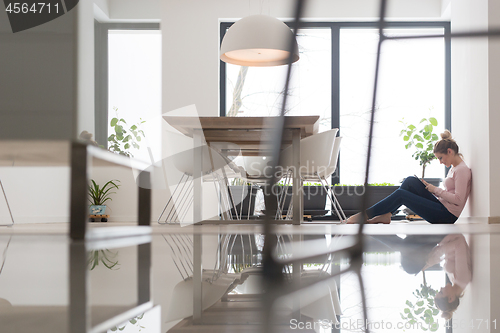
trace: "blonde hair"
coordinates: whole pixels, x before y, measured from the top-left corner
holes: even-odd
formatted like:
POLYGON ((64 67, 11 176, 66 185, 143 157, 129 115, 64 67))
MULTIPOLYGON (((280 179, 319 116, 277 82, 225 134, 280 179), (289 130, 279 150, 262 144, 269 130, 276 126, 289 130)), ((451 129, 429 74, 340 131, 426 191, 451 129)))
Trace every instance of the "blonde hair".
POLYGON ((447 320, 451 319, 454 313, 458 307, 460 303, 460 302, 459 298, 463 297, 463 292, 461 295, 457 295, 457 296, 453 302, 448 302, 448 298, 446 297, 435 297, 434 299, 435 305, 438 309, 442 311, 441 317, 447 320))
POLYGON ((444 132, 440 134, 441 138, 442 139, 435 143, 433 151, 435 153, 446 154, 448 153, 448 149, 452 149, 455 153, 457 155, 463 156, 459 152, 459 148, 455 140, 453 139, 451 134, 449 130, 445 130, 444 132))

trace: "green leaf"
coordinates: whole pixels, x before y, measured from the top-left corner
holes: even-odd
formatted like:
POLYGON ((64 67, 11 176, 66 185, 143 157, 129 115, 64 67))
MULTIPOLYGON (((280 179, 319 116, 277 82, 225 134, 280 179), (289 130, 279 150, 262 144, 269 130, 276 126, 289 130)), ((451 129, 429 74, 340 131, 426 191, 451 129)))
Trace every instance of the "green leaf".
POLYGON ((401 318, 404 320, 408 319, 406 318, 408 317, 405 317, 401 312, 400 314, 401 318))
POLYGON ((138 126, 134 125, 130 127, 131 130, 135 130, 138 128, 136 127, 138 126))
POLYGON ((437 309, 433 309, 432 312, 433 315, 437 315, 439 312, 439 310, 437 309))
POLYGON ((413 125, 409 125, 408 128, 411 130, 413 130, 417 128, 413 125))
POLYGON ((436 332, 439 328, 439 324, 440 323, 437 322, 433 323, 430 327, 430 331, 432 332, 436 332))
POLYGON ((121 141, 122 139, 123 141, 124 135, 123 137, 123 133, 118 133, 116 137, 117 139, 121 141))
POLYGON ((118 120, 117 118, 113 118, 110 123, 111 126, 113 127, 117 124, 118 120))
POLYGON ((410 309, 409 308, 405 308, 404 311, 404 313, 408 314, 409 312, 410 314, 410 309))
POLYGON ((128 141, 133 138, 132 137, 131 135, 128 135, 121 141, 126 142, 128 141))
POLYGON ((133 147, 137 149, 139 149, 140 146, 134 142, 132 142, 133 147))
POLYGON ((405 141, 409 141, 409 136, 404 136, 403 140, 405 141))
POLYGON ((133 319, 132 320, 131 318, 130 323, 135 324, 137 323, 137 320, 133 319))
POLYGON ((421 143, 417 143, 415 146, 418 148, 422 149, 423 148, 423 144, 421 143))
POLYGON ((130 144, 128 143, 126 143, 124 147, 125 149, 129 149, 130 148, 130 144))
POLYGON ((119 120, 124 123, 125 125, 126 123, 126 121, 122 118, 119 120))
POLYGON ((123 133, 123 127, 118 125, 116 126, 115 127, 115 131, 117 134, 122 133, 123 133))
POLYGON ((424 302, 425 301, 419 301, 415 304, 420 307, 423 306, 424 302))
POLYGON ((425 140, 419 135, 417 134, 413 137, 419 141, 423 142, 425 140))
POLYGON ((419 309, 415 311, 415 315, 419 315, 423 312, 425 308, 421 307, 423 308, 419 308, 419 309))
POLYGON ((437 120, 435 119, 437 118, 431 117, 429 119, 430 123, 434 126, 437 126, 438 124, 437 120))
POLYGON ((139 135, 136 139, 138 139, 136 140, 140 142, 141 141, 141 137, 139 135))
POLYGON ((437 134, 432 134, 432 141, 437 141, 438 139, 438 138, 437 134))
POLYGON ((411 147, 411 142, 409 142, 409 143, 405 145, 406 150, 407 149, 411 147))

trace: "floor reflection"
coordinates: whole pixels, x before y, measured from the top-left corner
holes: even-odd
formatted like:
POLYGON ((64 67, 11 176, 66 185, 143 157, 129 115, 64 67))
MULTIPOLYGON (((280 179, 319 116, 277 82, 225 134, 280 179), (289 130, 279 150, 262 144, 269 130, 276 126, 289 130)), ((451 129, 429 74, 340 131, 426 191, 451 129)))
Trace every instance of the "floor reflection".
MULTIPOLYGON (((490 331, 495 328, 500 307, 496 283, 500 274, 498 247, 500 235, 479 233, 465 234, 454 233, 438 235, 394 234, 364 236, 362 274, 368 310, 368 322, 363 321, 359 283, 354 272, 334 276, 352 265, 348 256, 339 255, 320 255, 299 265, 283 265, 282 270, 284 279, 278 288, 286 289, 299 279, 302 284, 311 286, 303 292, 278 299, 272 308, 276 331, 360 332, 367 328, 372 332, 398 331, 419 332, 426 330, 440 332, 452 332, 490 331), (295 311, 300 304, 300 317, 295 311), (452 321, 445 320, 451 314, 452 321)), ((117 324, 108 332, 166 332, 243 331, 260 332, 264 316, 264 302, 269 291, 263 284, 262 252, 263 236, 258 233, 231 234, 215 233, 202 235, 202 264, 203 316, 201 325, 194 325, 190 320, 194 307, 193 280, 194 261, 193 234, 177 233, 154 234, 152 239, 151 291, 153 302, 161 307, 135 315, 121 324, 117 324)), ((2 235, 0 239, 0 322, 3 332, 18 332, 20 327, 38 327, 37 332, 72 331, 68 327, 68 310, 70 303, 70 284, 68 278, 70 269, 69 240, 64 236, 2 235)), ((138 302, 140 284, 137 246, 88 249, 85 264, 89 277, 89 305, 94 324, 117 310, 132 306, 138 302)), ((284 233, 276 235, 275 257, 290 260, 311 250, 311 246, 327 248, 352 236, 331 234, 311 235, 291 235, 284 233)))

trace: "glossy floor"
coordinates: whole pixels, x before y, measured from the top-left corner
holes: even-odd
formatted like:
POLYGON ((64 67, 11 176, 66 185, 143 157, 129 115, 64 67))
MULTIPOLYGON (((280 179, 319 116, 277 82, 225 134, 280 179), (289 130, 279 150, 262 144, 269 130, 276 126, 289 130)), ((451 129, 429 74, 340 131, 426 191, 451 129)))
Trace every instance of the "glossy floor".
MULTIPOLYGON (((390 225, 367 226, 361 269, 368 311, 368 322, 363 321, 361 292, 355 269, 331 279, 324 278, 351 267, 353 259, 346 255, 320 256, 303 262, 300 280, 304 285, 323 278, 323 283, 308 289, 297 298, 283 298, 275 302, 272 319, 274 331, 295 331, 340 332, 361 331, 367 327, 371 332, 402 331, 422 331, 422 327, 446 333, 446 323, 442 317, 444 307, 458 295, 459 302, 450 325, 454 332, 494 332, 500 316, 500 290, 496 282, 500 280, 500 226, 464 223, 449 226, 396 222, 390 225), (434 303, 435 295, 442 289, 447 302, 434 303), (293 312, 293 304, 301 304, 301 317, 293 312)), ((154 226, 151 241, 151 293, 153 304, 160 306, 108 328, 124 332, 261 332, 264 319, 262 300, 269 300, 262 289, 261 253, 264 240, 261 226, 242 225, 212 226, 154 226), (193 314, 193 235, 201 235, 202 250, 204 310, 201 324, 193 325, 191 320, 181 320, 193 314)), ((0 322, 1 332, 62 332, 79 331, 71 323, 69 316, 71 299, 70 277, 72 254, 65 224, 35 225, 0 228, 0 322)), ((141 286, 138 244, 143 244, 144 240, 136 244, 105 244, 88 247, 85 261, 88 277, 88 328, 103 329, 99 325, 115 315, 127 311, 138 304, 141 286)), ((334 249, 356 233, 358 227, 326 224, 310 224, 301 226, 276 226, 276 258, 284 260, 312 250, 334 249)), ((298 277, 292 269, 300 266, 284 265, 282 287, 292 286, 292 281, 298 277)))

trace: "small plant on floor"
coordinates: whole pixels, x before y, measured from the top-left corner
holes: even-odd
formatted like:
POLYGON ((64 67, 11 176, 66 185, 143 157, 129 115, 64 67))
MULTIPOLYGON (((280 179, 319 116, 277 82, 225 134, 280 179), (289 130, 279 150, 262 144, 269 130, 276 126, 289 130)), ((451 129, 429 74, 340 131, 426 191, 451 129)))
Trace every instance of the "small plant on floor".
POLYGON ((88 185, 90 208, 90 213, 93 215, 103 215, 106 209, 106 205, 105 204, 108 200, 112 202, 111 195, 117 192, 110 192, 114 189, 119 189, 119 180, 111 180, 106 183, 102 186, 100 186, 91 178, 91 184, 88 185))
POLYGON ((143 318, 144 314, 144 313, 131 319, 127 322, 126 321, 125 325, 120 327, 116 326, 110 329, 110 331, 114 332, 118 330, 122 332, 129 323, 139 328, 139 332, 141 332, 145 327, 138 323, 143 318))
POLYGON ((400 133, 406 143, 404 148, 409 149, 414 148, 414 153, 411 155, 419 162, 422 167, 422 179, 425 175, 425 168, 430 162, 436 158, 433 152, 434 145, 438 140, 438 134, 433 133, 434 127, 438 125, 438 123, 436 119, 432 117, 428 118, 423 118, 419 124, 420 128, 412 124, 408 124, 403 120, 399 121, 403 124, 403 128, 400 133))
POLYGON ((114 260, 118 254, 118 252, 113 252, 107 249, 100 250, 93 250, 89 252, 88 264, 89 270, 94 270, 100 263, 106 268, 111 270, 115 269, 115 270, 119 269, 118 264, 119 266, 118 260, 114 260))
POLYGON ((144 132, 140 129, 140 125, 146 122, 141 119, 138 123, 133 125, 129 127, 124 119, 118 117, 118 109, 114 107, 117 117, 112 118, 109 125, 113 128, 115 133, 110 135, 108 138, 109 147, 107 148, 112 152, 130 157, 134 157, 130 150, 133 149, 139 149, 140 147, 139 143, 145 136, 144 132))

